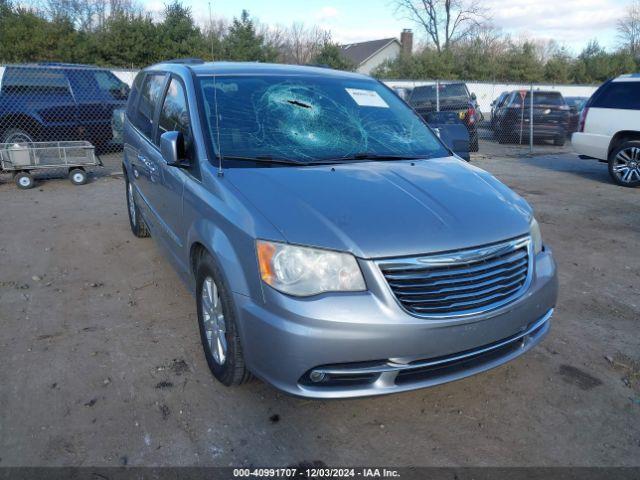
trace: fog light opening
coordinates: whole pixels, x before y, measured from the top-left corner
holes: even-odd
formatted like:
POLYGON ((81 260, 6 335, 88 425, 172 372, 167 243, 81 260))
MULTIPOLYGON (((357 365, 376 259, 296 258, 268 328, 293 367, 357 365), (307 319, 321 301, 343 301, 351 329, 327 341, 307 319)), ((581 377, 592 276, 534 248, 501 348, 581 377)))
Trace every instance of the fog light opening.
POLYGON ((326 374, 323 372, 315 370, 312 370, 309 376, 311 381, 315 383, 317 383, 321 382, 326 378, 326 374))

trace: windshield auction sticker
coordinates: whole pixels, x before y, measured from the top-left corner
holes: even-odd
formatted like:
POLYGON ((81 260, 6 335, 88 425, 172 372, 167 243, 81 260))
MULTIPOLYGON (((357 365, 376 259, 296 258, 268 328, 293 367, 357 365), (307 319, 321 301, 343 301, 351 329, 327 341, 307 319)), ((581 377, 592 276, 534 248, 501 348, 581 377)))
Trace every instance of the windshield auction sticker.
POLYGON ((351 88, 344 88, 347 92, 359 106, 372 107, 389 108, 389 106, 384 100, 376 91, 372 90, 359 89, 351 88))

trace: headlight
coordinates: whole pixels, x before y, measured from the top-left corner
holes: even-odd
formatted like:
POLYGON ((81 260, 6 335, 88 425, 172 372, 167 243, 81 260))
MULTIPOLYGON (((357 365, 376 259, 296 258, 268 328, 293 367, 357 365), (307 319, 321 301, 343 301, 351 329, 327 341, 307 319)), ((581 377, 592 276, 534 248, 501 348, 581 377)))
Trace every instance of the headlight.
POLYGON ((532 245, 534 254, 538 254, 542 249, 542 238, 540 228, 538 223, 535 218, 532 218, 530 225, 530 234, 532 241, 532 245))
POLYGON ((273 242, 257 240, 257 251, 261 276, 262 280, 277 290, 287 294, 298 296, 308 296, 330 291, 362 291, 366 289, 362 274, 354 256, 350 254, 273 242))

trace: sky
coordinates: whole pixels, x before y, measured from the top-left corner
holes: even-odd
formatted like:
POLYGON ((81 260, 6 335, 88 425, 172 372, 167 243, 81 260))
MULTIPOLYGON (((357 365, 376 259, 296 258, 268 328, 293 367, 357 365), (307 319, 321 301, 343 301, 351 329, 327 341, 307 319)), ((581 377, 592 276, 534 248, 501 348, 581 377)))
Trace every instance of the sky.
MULTIPOLYGON (((303 22, 307 25, 316 24, 332 32, 333 39, 341 44, 397 36, 403 28, 412 28, 417 35, 420 29, 394 10, 393 0, 211 0, 212 16, 231 19, 245 9, 262 23, 288 25, 294 22, 303 22)), ((483 4, 488 7, 494 24, 515 38, 529 38, 554 39, 577 54, 591 39, 597 39, 605 48, 614 48, 617 42, 615 27, 617 19, 623 15, 626 7, 634 0, 483 0, 483 4)), ((209 1, 205 0, 183 0, 185 4, 190 6, 198 22, 203 24, 208 22, 209 1)), ((161 12, 165 2, 161 0, 140 0, 143 6, 152 11, 161 12)))

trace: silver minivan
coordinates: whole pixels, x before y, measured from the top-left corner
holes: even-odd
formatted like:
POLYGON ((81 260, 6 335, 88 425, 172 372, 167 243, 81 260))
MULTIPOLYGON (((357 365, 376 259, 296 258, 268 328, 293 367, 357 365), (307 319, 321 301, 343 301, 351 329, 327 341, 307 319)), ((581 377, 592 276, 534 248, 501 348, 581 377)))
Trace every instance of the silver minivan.
POLYGON ((243 383, 254 375, 288 393, 304 397, 335 398, 383 394, 411 390, 459 379, 503 364, 535 346, 548 331, 557 296, 556 267, 550 250, 542 241, 540 229, 527 202, 489 174, 454 156, 415 112, 383 84, 367 76, 322 68, 250 63, 208 63, 192 60, 157 64, 142 71, 135 79, 125 117, 123 167, 131 229, 137 237, 153 236, 195 296, 200 333, 206 359, 215 377, 226 386, 243 383))

